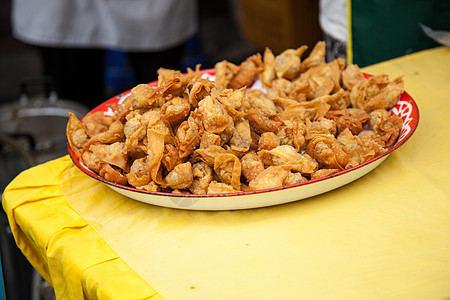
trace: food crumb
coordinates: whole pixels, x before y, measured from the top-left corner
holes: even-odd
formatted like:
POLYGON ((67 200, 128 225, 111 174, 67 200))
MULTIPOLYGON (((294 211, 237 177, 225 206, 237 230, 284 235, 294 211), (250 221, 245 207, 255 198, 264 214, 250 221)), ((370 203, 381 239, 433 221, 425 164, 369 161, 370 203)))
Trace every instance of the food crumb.
POLYGON ((190 289, 195 289, 197 287, 193 286, 190 286, 190 289))

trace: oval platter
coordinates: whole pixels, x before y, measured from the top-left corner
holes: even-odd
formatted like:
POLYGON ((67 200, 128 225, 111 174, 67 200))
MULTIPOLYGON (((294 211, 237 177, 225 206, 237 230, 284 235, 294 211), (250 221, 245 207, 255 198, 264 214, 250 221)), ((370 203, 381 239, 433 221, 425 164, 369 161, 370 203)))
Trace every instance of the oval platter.
MULTIPOLYGON (((416 103, 408 93, 404 92, 391 112, 403 118, 403 125, 399 136, 394 145, 390 147, 388 151, 364 163, 328 176, 291 185, 268 189, 246 192, 201 195, 189 194, 176 194, 161 192, 153 192, 142 190, 108 181, 98 175, 83 164, 73 150, 68 145, 68 152, 74 163, 83 173, 99 181, 120 194, 135 200, 158 206, 191 210, 209 210, 214 211, 225 210, 249 209, 276 205, 295 201, 318 195, 327 192, 345 185, 365 175, 380 165, 390 154, 401 146, 411 137, 418 125, 419 119, 419 111, 416 103)), ((90 112, 103 111, 106 116, 112 116, 114 112, 108 106, 109 104, 120 103, 129 95, 131 91, 126 91, 115 96, 95 108, 90 112)), ((214 80, 214 69, 201 70, 203 78, 214 80)), ((256 89, 264 88, 258 80, 251 88, 256 89)), ((158 82, 151 82, 149 86, 156 86, 158 82)))

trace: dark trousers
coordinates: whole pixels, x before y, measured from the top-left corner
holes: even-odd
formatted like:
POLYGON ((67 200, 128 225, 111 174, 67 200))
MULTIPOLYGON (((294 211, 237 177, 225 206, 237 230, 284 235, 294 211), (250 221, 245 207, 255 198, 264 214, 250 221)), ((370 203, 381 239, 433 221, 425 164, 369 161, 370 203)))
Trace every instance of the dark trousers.
MULTIPOLYGON (((105 62, 105 57, 106 51, 102 49, 78 49, 66 48, 38 47, 42 58, 42 63, 44 75, 52 78, 59 98, 76 101, 92 108, 105 101, 105 62)), ((179 46, 174 48, 158 52, 126 52, 127 61, 133 72, 134 76, 134 82, 127 88, 131 88, 138 83, 147 83, 157 79, 157 70, 161 67, 180 70, 183 51, 183 46, 179 46)))

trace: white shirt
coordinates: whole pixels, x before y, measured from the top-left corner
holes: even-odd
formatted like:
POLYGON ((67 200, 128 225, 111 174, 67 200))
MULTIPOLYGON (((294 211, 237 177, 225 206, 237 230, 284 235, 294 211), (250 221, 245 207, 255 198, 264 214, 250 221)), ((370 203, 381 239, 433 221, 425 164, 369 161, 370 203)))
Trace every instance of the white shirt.
POLYGON ((344 42, 348 41, 348 30, 347 7, 347 0, 320 0, 319 15, 319 22, 323 31, 328 34, 337 39, 344 42))
POLYGON ((14 0, 12 8, 12 20, 13 34, 17 39, 27 43, 44 46, 93 48, 103 48, 136 51, 160 51, 180 44, 188 39, 196 33, 198 29, 196 0, 30 0, 14 0))

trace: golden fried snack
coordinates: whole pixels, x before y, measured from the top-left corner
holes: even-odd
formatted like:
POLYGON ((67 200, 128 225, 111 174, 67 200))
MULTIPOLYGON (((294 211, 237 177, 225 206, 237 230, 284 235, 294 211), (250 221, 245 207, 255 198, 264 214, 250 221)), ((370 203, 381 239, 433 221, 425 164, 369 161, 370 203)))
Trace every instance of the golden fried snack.
POLYGON ((89 147, 89 150, 100 160, 109 164, 117 167, 125 171, 128 171, 129 165, 127 154, 125 151, 125 147, 124 143, 120 142, 115 142, 111 144, 94 144, 89 147))
POLYGON ((284 78, 289 80, 295 78, 299 75, 300 71, 301 64, 301 60, 300 58, 307 49, 307 46, 302 46, 296 49, 288 49, 282 52, 282 53, 275 57, 274 65, 275 73, 278 78, 284 78))
POLYGON ((206 96, 199 104, 198 112, 201 116, 201 119, 203 123, 204 129, 209 132, 219 134, 224 131, 227 126, 232 122, 232 118, 228 114, 225 108, 219 101, 214 98, 210 96, 206 96))
POLYGON ((357 65, 353 64, 349 64, 342 73, 342 81, 344 86, 347 90, 351 90, 361 81, 365 79, 363 72, 360 69, 357 65))
POLYGON ((215 83, 215 87, 216 87, 221 90, 227 88, 229 83, 232 79, 237 73, 239 69, 237 66, 232 63, 225 60, 224 59, 223 61, 216 63, 214 68, 215 70, 215 77, 216 75, 215 83))
POLYGON ((120 169, 114 167, 107 163, 102 163, 102 166, 99 172, 99 175, 109 181, 117 183, 122 185, 126 185, 128 181, 126 176, 124 175, 120 169))
POLYGON ((259 77, 262 83, 266 88, 270 88, 272 85, 272 81, 276 78, 275 63, 275 56, 270 48, 266 47, 263 56, 264 69, 262 73, 261 73, 259 77))
POLYGON ((68 142, 70 146, 79 157, 83 154, 82 149, 84 149, 85 144, 87 144, 89 140, 86 130, 85 126, 81 122, 72 112, 69 112, 69 118, 68 123, 66 129, 66 133, 68 138, 68 142))
POLYGON ((290 170, 290 167, 286 165, 281 165, 279 166, 270 166, 265 169, 256 176, 253 180, 249 182, 249 188, 252 190, 268 189, 283 186, 284 182, 288 175, 290 170))
POLYGON ((398 136, 401 128, 403 124, 403 120, 399 116, 392 114, 384 109, 378 109, 369 113, 370 117, 370 128, 376 132, 380 138, 380 139, 384 141, 386 146, 390 146, 394 143, 398 136))
POLYGON ((227 184, 213 180, 209 185, 207 190, 207 194, 218 194, 233 193, 238 192, 241 190, 236 190, 231 186, 227 184))
POLYGON ((183 120, 189 115, 191 108, 190 102, 187 99, 177 96, 168 101, 161 106, 159 114, 161 118, 168 121, 172 123, 178 123, 183 120))
POLYGON ((294 172, 290 171, 287 175, 283 182, 283 185, 291 185, 307 181, 307 179, 299 172, 294 172))
POLYGON ((323 168, 325 169, 320 169, 311 174, 311 180, 314 179, 320 178, 331 175, 340 171, 339 169, 327 169, 323 168))
POLYGON ((404 91, 404 85, 402 77, 398 77, 392 81, 390 81, 387 75, 382 74, 382 75, 373 76, 366 80, 359 81, 357 85, 353 87, 350 93, 350 99, 353 107, 362 109, 368 112, 381 108, 387 110, 392 108, 397 102, 399 97, 404 91))
POLYGON ((200 114, 196 111, 192 111, 190 115, 187 120, 182 122, 180 126, 178 127, 176 136, 175 137, 175 144, 180 152, 180 157, 183 158, 189 156, 199 144, 203 131, 204 131, 203 124, 200 114))
POLYGON ((143 157, 133 161, 133 163, 130 168, 130 171, 126 176, 129 184, 137 188, 141 188, 149 184, 151 180, 151 176, 147 165, 147 157, 143 157))
POLYGON ((214 156, 214 170, 217 176, 220 178, 221 182, 225 183, 233 187, 233 189, 238 190, 240 189, 241 165, 239 158, 233 154, 229 153, 222 153, 214 156))
POLYGON ((193 180, 193 175, 192 166, 190 162, 189 162, 179 164, 171 171, 169 173, 164 179, 164 183, 165 187, 169 187, 173 189, 183 189, 187 188, 192 184, 193 180))
POLYGON ((264 164, 260 156, 254 151, 250 151, 241 158, 241 166, 242 174, 248 182, 250 182, 257 177, 256 176, 264 170, 264 164))
POLYGON ((304 147, 306 143, 305 133, 306 135, 306 126, 303 121, 295 119, 297 120, 284 120, 283 122, 284 124, 276 134, 280 142, 280 144, 293 146, 298 153, 304 147))
POLYGON ((123 123, 119 120, 115 120, 117 121, 112 122, 110 126, 107 131, 101 132, 91 137, 84 146, 85 147, 82 148, 87 149, 90 145, 98 143, 112 143, 122 141, 124 137, 124 127, 123 123))
POLYGON ((265 132, 261 134, 258 144, 258 150, 263 150, 261 149, 267 150, 271 150, 279 146, 280 146, 280 140, 278 136, 275 133, 271 132, 265 132))
POLYGON ((257 54, 251 56, 246 59, 241 65, 239 69, 235 75, 231 79, 226 88, 237 89, 247 86, 250 86, 256 79, 259 74, 264 71, 264 64, 262 61, 261 56, 258 52, 257 54))
POLYGON ((307 148, 307 152, 311 157, 315 159, 319 162, 322 167, 326 168, 337 169, 341 170, 345 169, 350 160, 350 156, 346 153, 338 143, 336 139, 333 135, 325 134, 318 134, 313 137, 310 141, 307 148))
POLYGON ((317 162, 308 155, 298 153, 292 146, 288 145, 282 145, 270 150, 261 150, 257 152, 266 166, 276 166, 285 165, 290 166, 290 169, 294 170, 303 174, 310 174, 315 171, 318 167, 317 162))
POLYGON ((246 116, 251 126, 252 130, 259 134, 266 132, 276 132, 282 127, 283 123, 277 115, 268 116, 257 109, 252 108, 248 110, 246 116))
POLYGON ((82 154, 81 159, 88 168, 93 171, 97 173, 99 173, 103 163, 93 152, 89 151, 83 151, 82 154))
POLYGON ((370 118, 369 114, 363 110, 356 108, 347 108, 340 110, 333 110, 329 111, 325 116, 327 118, 335 121, 337 126, 338 133, 342 133, 345 129, 349 129, 353 134, 358 134, 364 130, 365 125, 370 118))
POLYGON ((251 131, 250 125, 248 120, 243 118, 235 122, 232 138, 229 140, 229 144, 232 150, 237 152, 246 153, 250 148, 252 142, 251 131))
POLYGON ((353 135, 349 129, 346 129, 338 135, 337 140, 342 146, 342 148, 346 153, 350 155, 351 159, 354 161, 352 166, 354 166, 365 162, 387 151, 387 150, 375 141, 371 139, 362 139, 357 135, 353 135))
POLYGON ((315 135, 320 134, 327 134, 336 135, 337 129, 336 122, 333 120, 325 118, 321 118, 316 121, 311 122, 309 119, 306 119, 306 132, 305 139, 308 140, 312 139, 315 135))
POLYGON ((322 41, 319 41, 314 47, 308 57, 302 62, 301 67, 301 72, 304 72, 311 68, 325 63, 326 43, 322 41))
POLYGON ((304 102, 289 106, 282 112, 279 115, 282 120, 300 120, 304 122, 308 119, 312 121, 317 120, 325 116, 330 109, 330 105, 324 101, 320 99, 316 99, 316 100, 304 102))
POLYGON ((214 88, 214 83, 206 79, 200 78, 196 78, 196 76, 194 81, 190 83, 187 89, 187 93, 189 100, 190 103, 193 108, 197 108, 198 106, 198 102, 199 102, 205 97, 210 94, 212 89, 214 88))
POLYGON ((109 127, 111 126, 112 120, 111 118, 107 118, 102 111, 98 111, 93 113, 89 113, 83 118, 83 122, 85 125, 85 129, 87 134, 91 137, 98 134, 103 132, 108 131, 109 127))
POLYGON ((196 194, 207 194, 208 192, 208 188, 213 178, 213 172, 212 168, 208 166, 205 162, 197 162, 199 163, 195 163, 192 167, 193 179, 192 184, 188 187, 191 193, 196 194))

